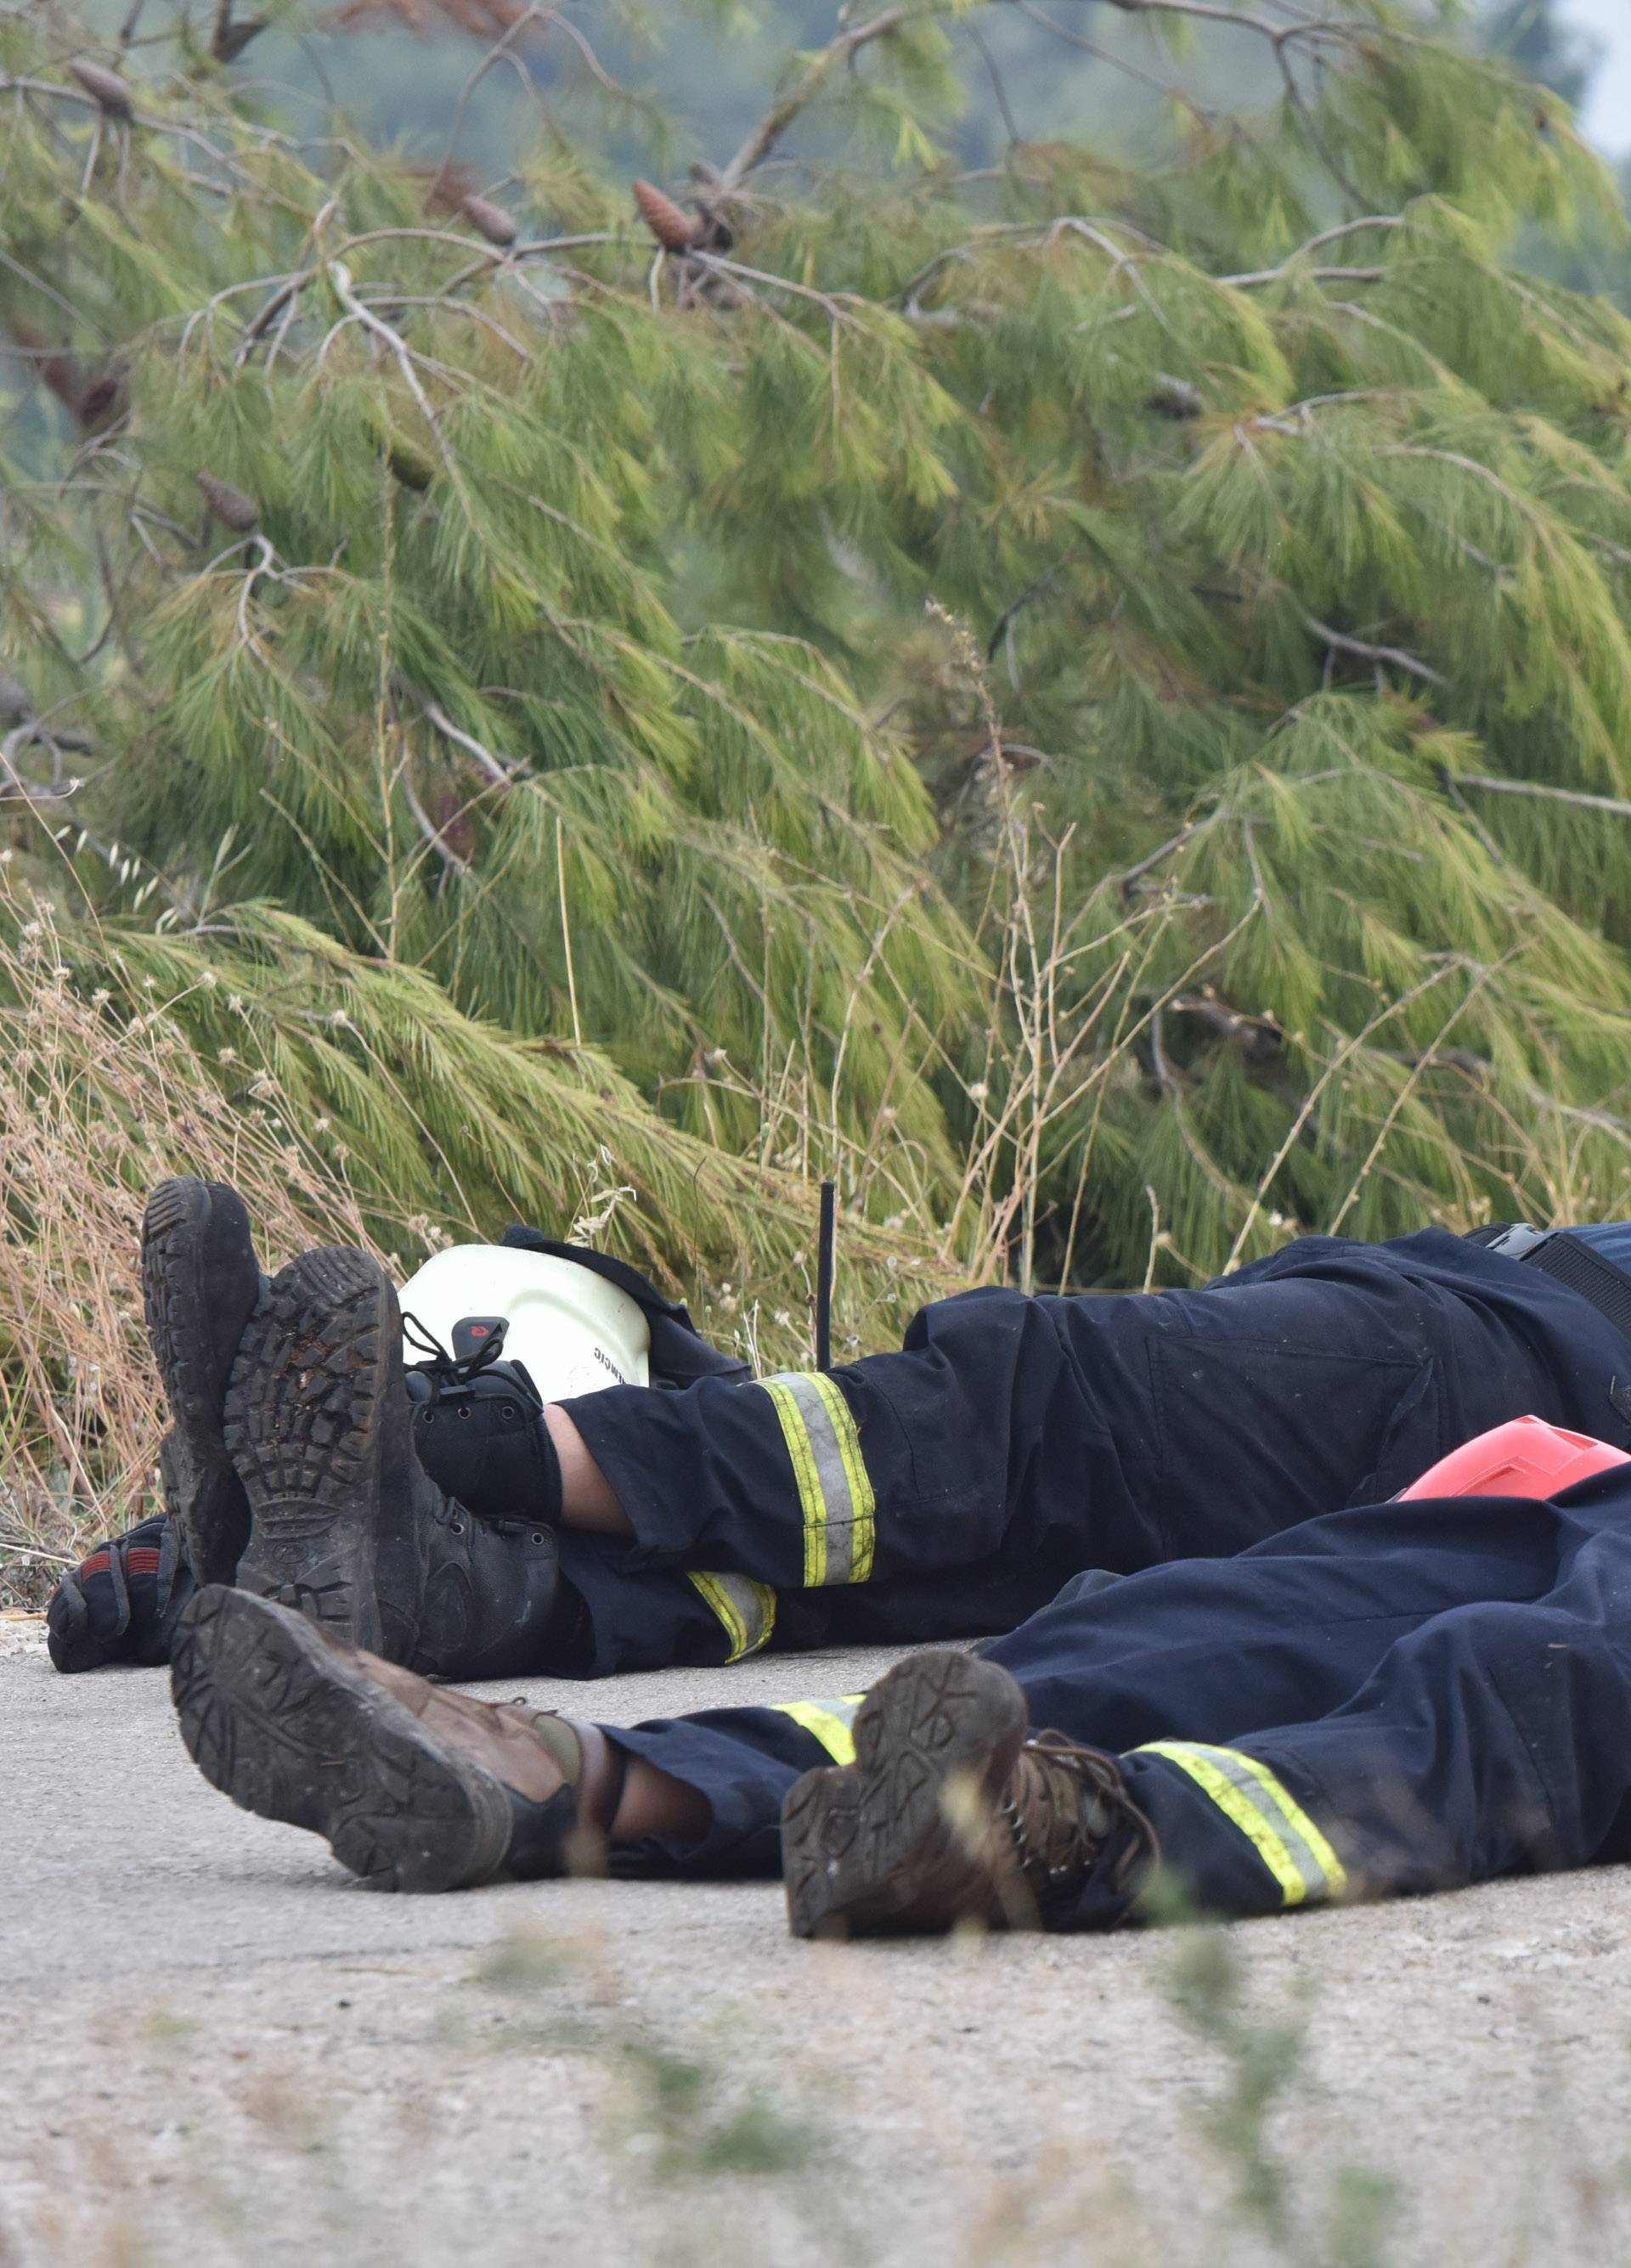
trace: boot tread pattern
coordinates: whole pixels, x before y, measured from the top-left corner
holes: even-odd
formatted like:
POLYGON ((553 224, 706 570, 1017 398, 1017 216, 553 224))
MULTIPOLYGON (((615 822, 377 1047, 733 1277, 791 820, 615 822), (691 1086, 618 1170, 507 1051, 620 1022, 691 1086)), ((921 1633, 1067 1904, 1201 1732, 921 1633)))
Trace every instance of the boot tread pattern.
POLYGON ((897 1663, 873 1689, 855 1719, 856 1764, 807 1772, 793 1787, 785 1804, 782 1826, 783 1869, 791 1929, 798 1936, 843 1933, 846 1929, 885 1927, 911 1905, 925 1879, 945 1861, 953 1844, 945 1815, 947 1790, 962 1776, 994 1795, 1018 1752, 1025 1730, 1023 1703, 1008 1676, 994 1666, 950 1650, 935 1648, 897 1663))
MULTIPOLYGON (((219 1346, 208 1324, 202 1278, 200 1244, 214 1204, 242 1205, 234 1194, 191 1177, 174 1177, 159 1183, 148 1202, 143 1226, 142 1274, 144 1312, 148 1335, 173 1413, 188 1427, 212 1431, 218 1426, 232 1349, 219 1346)), ((246 1215, 243 1222, 247 1268, 254 1268, 246 1215)))
POLYGON ((183 1613, 173 1655, 172 1689, 184 1744, 205 1778, 243 1808, 322 1835, 343 1866, 380 1889, 432 1892, 486 1880, 501 1867, 510 1833, 509 1801, 501 1786, 472 1760, 439 1749, 405 1707, 300 1620, 247 1593, 217 1588, 200 1593, 183 1613))
POLYGON ((181 1524, 184 1553, 202 1580, 229 1580, 248 1524, 243 1489, 228 1457, 222 1432, 223 1400, 235 1340, 255 1310, 261 1281, 247 1212, 234 1190, 181 1175, 161 1182, 149 1198, 143 1223, 141 1268, 144 1316, 150 1342, 173 1420, 159 1456, 166 1506, 181 1524), (242 1244, 242 1288, 235 1300, 228 1285, 218 1285, 214 1311, 206 1278, 205 1247, 215 1210, 242 1244))
POLYGON ((358 1644, 375 1644, 377 1613, 370 1572, 378 1518, 381 1433, 390 1365, 387 1343, 389 1286, 368 1255, 331 1247, 303 1255, 278 1275, 244 1336, 225 1400, 226 1445, 247 1492, 254 1524, 237 1580, 247 1589, 279 1600, 358 1644))

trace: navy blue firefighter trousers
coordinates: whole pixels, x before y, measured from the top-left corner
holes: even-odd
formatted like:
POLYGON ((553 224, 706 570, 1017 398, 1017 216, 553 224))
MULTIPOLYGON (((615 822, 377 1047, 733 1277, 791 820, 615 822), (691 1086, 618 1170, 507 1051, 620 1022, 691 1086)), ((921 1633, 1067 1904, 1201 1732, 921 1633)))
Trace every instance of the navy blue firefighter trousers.
POLYGON ((1526 1412, 1625 1445, 1631 1436, 1631 1344, 1576 1292, 1515 1261, 1435 1229, 1380 1246, 1310 1238, 1196 1292, 1038 1299, 980 1290, 928 1307, 912 1321, 901 1352, 871 1357, 825 1376, 791 1374, 749 1386, 708 1380, 675 1395, 619 1387, 565 1404, 631 1521, 632 1543, 563 1534, 561 1569, 585 1607, 578 1654, 550 1668, 592 1677, 638 1668, 737 1660, 764 1647, 901 1642, 1008 1631, 1088 1568, 1126 1574, 1172 1560, 1233 1555, 1332 1508, 1391 1496, 1456 1445, 1526 1412))
MULTIPOLYGON (((1167 1880, 1203 1911, 1241 1917, 1335 1900, 1448 1889, 1496 1876, 1631 1856, 1631 1467, 1582 1482, 1555 1501, 1457 1498, 1366 1506, 1314 1519, 1226 1561, 1179 1561, 1105 1586, 1081 1580, 987 1651, 1024 1689, 1032 1723, 1118 1756, 1131 1793, 1158 1830, 1167 1880)), ((778 1871, 779 1804, 801 1771, 852 1758, 852 1723, 860 1695, 715 1712, 613 1732, 616 1741, 705 1793, 713 1809, 708 1833, 689 1847, 655 1842, 612 1854, 617 1874, 766 1874, 778 1871)), ((1062 1930, 1103 1926, 1125 1918, 1129 1896, 1090 1878, 1044 1918, 1062 1930)))

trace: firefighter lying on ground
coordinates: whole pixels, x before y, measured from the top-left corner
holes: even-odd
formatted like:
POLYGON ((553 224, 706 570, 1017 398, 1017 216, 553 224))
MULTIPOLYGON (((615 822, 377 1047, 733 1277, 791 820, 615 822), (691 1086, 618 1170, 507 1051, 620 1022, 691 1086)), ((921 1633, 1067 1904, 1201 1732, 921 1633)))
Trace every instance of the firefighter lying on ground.
POLYGON ((649 1338, 651 1376, 677 1391, 624 1385, 545 1403, 481 1317, 469 1317, 404 1375, 398 1304, 382 1272, 360 1253, 319 1251, 263 1279, 242 1200, 224 1186, 181 1178, 160 1185, 147 1211, 143 1271, 150 1330, 174 1421, 162 1456, 170 1512, 94 1553, 51 1603, 51 1650, 60 1668, 164 1660, 193 1582, 236 1584, 302 1609, 340 1637, 432 1677, 597 1676, 640 1668, 734 1661, 764 1648, 950 1639, 1013 1630, 1080 1576, 1097 1581, 1195 1557, 1229 1557, 1335 1507, 1389 1498, 1458 1444, 1522 1413, 1618 1443, 1631 1441, 1631 1225, 1560 1233, 1428 1231, 1382 1246, 1310 1238, 1199 1291, 1066 1299, 978 1290, 924 1309, 898 1353, 756 1383, 630 1268, 517 1229, 489 1265, 544 1268, 621 1302, 649 1338))

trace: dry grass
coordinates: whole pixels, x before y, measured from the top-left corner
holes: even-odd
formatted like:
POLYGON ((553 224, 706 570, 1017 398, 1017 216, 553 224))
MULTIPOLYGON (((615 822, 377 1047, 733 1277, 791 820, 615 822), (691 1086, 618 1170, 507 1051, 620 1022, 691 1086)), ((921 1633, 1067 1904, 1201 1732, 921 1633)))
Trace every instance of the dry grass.
POLYGON ((138 1235, 146 1191, 162 1176, 182 1170, 235 1182, 251 1205, 269 1267, 315 1241, 372 1244, 358 1201, 340 1172, 278 1116, 277 1090, 262 1067, 247 1063, 241 1091, 225 1096, 173 1015, 178 1003, 130 983, 84 991, 71 976, 48 903, 19 904, 6 880, 1 890, 0 986, 11 1003, 0 1009, 0 1185, 5 1220, 0 1258, 0 1604, 34 1604, 94 1535, 125 1526, 151 1506, 166 1413, 142 1323, 138 1235))

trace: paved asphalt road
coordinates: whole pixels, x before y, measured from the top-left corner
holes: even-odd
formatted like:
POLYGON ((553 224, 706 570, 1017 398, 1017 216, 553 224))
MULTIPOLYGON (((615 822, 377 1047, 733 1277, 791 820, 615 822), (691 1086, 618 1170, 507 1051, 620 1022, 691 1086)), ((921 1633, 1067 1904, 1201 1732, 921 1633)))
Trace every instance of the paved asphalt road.
MULTIPOLYGON (((1631 2259, 1631 1874, 1605 1871, 1384 1908, 1303 1916, 1225 1932, 810 1948, 788 1940, 774 1884, 512 1886, 417 1902, 364 1892, 308 1837, 238 1813, 196 1775, 174 1734, 162 1673, 55 1676, 31 1631, 0 1627, 0 2268, 303 2262, 540 2268, 540 2264, 1089 2264, 1328 2263, 1334 2268, 1599 2264, 1631 2259), (1251 2070, 1299 2024, 1307 2033, 1263 2132, 1252 2118, 1251 2070), (1284 2237, 1246 2219, 1232 2176, 1253 2167, 1284 2171, 1284 2237), (1212 1977, 1215 2014, 1202 2038, 1177 2011, 1182 1977, 1212 1977), (1241 2031, 1230 2048, 1225 1995, 1233 1979, 1241 2031)), ((887 1658, 852 1653, 616 1682, 596 1697, 610 1722, 731 1699, 853 1690, 887 1658)))

